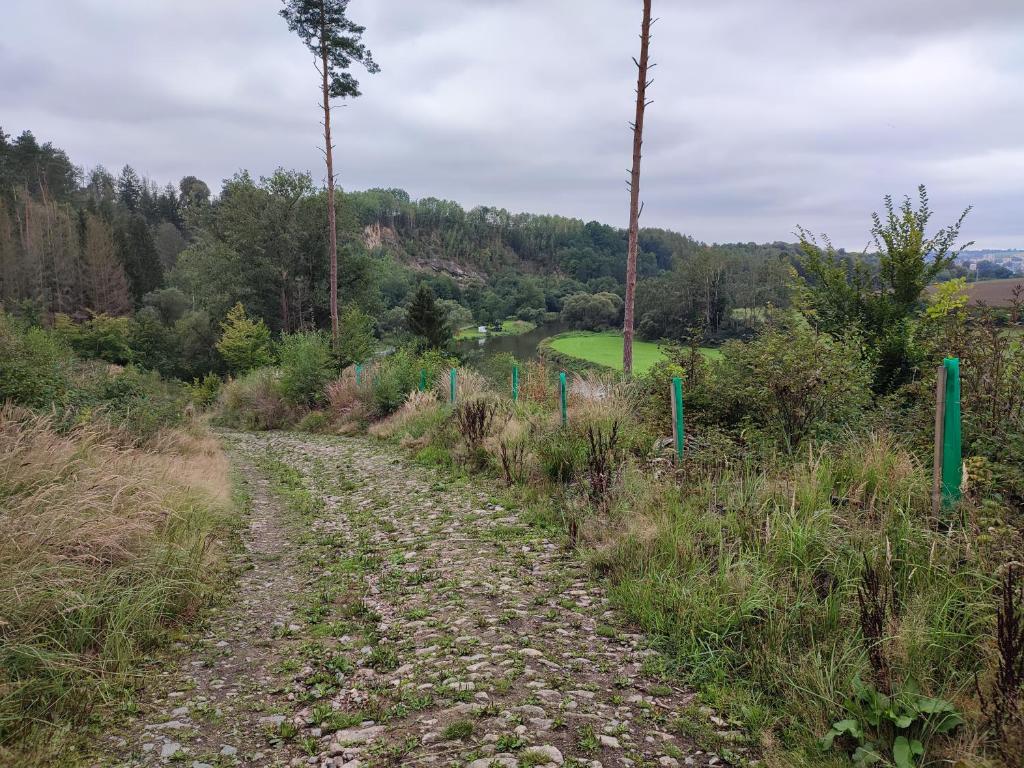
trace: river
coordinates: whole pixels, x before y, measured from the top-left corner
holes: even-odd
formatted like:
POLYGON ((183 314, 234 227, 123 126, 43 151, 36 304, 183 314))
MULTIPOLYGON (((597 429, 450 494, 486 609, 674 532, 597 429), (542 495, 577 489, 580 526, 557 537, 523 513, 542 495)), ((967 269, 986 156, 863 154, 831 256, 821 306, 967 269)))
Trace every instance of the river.
POLYGON ((543 339, 568 330, 570 326, 561 322, 553 322, 541 325, 529 332, 517 335, 489 336, 477 339, 466 339, 456 343, 456 352, 463 361, 469 362, 502 353, 509 353, 521 361, 534 360, 538 355, 538 346, 543 339))

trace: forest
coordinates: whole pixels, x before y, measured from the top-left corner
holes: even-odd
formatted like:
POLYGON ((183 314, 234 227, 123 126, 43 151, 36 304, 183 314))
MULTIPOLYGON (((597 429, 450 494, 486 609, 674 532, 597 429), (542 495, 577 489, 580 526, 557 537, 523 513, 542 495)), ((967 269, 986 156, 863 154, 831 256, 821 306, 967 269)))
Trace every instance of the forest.
MULTIPOLYGON (((324 192, 306 172, 278 170, 271 177, 256 179, 244 171, 225 181, 218 196, 193 175, 162 187, 126 166, 115 176, 101 167, 83 172, 62 150, 25 132, 13 139, 0 130, 0 298, 9 312, 37 321, 62 316, 87 330, 98 325, 125 338, 101 355, 113 362, 131 362, 185 379, 226 370, 215 349, 215 338, 228 310, 238 302, 276 333, 321 329, 328 318, 324 192)), ((376 336, 387 341, 403 332, 407 307, 420 285, 426 283, 445 307, 454 326, 495 323, 510 317, 536 321, 561 313, 566 298, 576 294, 577 309, 602 292, 624 293, 625 230, 553 215, 512 214, 501 208, 477 207, 467 211, 456 203, 432 198, 413 200, 402 189, 341 192, 336 199, 340 247, 339 291, 343 301, 374 317, 376 336)), ((733 309, 787 305, 786 279, 798 248, 788 244, 708 246, 672 231, 644 228, 640 238, 639 332, 642 338, 683 340, 695 333, 717 340, 744 332, 733 320, 733 309)))

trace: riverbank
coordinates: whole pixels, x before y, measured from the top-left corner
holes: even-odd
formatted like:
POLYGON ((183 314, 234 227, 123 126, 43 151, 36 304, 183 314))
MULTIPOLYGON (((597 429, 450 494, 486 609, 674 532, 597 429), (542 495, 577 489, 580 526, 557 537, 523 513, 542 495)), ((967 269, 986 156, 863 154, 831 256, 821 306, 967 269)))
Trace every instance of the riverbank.
POLYGON ((455 341, 492 337, 513 336, 527 333, 537 328, 536 324, 531 322, 517 319, 507 319, 502 322, 500 330, 493 330, 489 328, 486 333, 479 332, 478 326, 467 326, 459 330, 455 336, 455 341))

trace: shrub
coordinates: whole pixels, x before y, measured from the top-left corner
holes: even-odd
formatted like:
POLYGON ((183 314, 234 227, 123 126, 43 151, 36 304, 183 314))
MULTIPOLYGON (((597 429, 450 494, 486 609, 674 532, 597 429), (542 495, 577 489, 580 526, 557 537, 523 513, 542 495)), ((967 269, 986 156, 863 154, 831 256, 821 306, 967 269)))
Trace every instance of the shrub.
POLYGON ((355 304, 349 304, 341 315, 339 323, 340 327, 337 348, 337 358, 341 367, 368 361, 372 358, 376 342, 373 334, 374 320, 355 304))
POLYGON ((281 374, 279 383, 281 395, 291 404, 301 406, 309 406, 326 401, 325 388, 336 372, 328 338, 321 332, 286 334, 282 339, 279 348, 281 374))
POLYGON ((297 425, 297 430, 312 433, 324 433, 328 431, 330 426, 330 421, 327 415, 322 411, 312 411, 302 418, 297 425))
POLYGON ((568 296, 564 301, 561 313, 561 319, 576 329, 587 330, 603 330, 617 326, 620 322, 623 305, 623 301, 618 295, 607 292, 600 292, 595 294, 579 293, 568 296))
POLYGON ((266 367, 253 370, 238 378, 230 381, 222 387, 219 400, 220 406, 219 421, 228 426, 245 429, 264 430, 280 428, 293 421, 293 412, 281 395, 279 387, 280 373, 278 369, 266 367))
POLYGON ((539 440, 537 446, 537 455, 540 466, 547 478, 554 482, 568 484, 575 481, 586 460, 586 443, 580 435, 570 430, 560 430, 548 433, 539 440))
POLYGON ((168 428, 182 424, 186 418, 187 390, 177 382, 163 380, 156 372, 141 371, 131 366, 124 368, 102 364, 95 361, 84 361, 74 365, 72 383, 61 409, 55 413, 55 424, 65 429, 100 420, 116 429, 119 440, 125 445, 140 446, 153 440, 168 428))
POLYGON ((179 356, 178 338, 171 328, 165 326, 159 313, 154 307, 145 307, 136 313, 131 323, 129 333, 132 360, 141 367, 156 370, 165 375, 172 375, 177 369, 179 356))
POLYGON ((257 368, 267 366, 273 363, 273 352, 269 330, 262 319, 253 320, 248 317, 241 303, 236 303, 228 312, 225 320, 221 325, 223 334, 215 347, 233 372, 244 373, 257 368))
POLYGON ((420 375, 419 358, 410 349, 402 349, 382 359, 375 373, 375 381, 372 390, 372 407, 374 415, 380 418, 395 412, 405 401, 409 393, 418 388, 420 375))
POLYGON ((794 319, 786 326, 770 325, 752 342, 728 342, 724 348, 724 360, 715 369, 708 383, 709 393, 706 401, 728 425, 753 424, 766 430, 791 452, 810 435, 853 423, 870 398, 870 371, 855 343, 816 333, 802 321, 794 319))
POLYGON ((54 318, 53 331, 58 337, 63 340, 79 355, 86 358, 97 358, 112 363, 124 365, 132 361, 133 357, 130 340, 132 328, 131 319, 124 317, 111 317, 104 314, 96 315, 82 323, 76 323, 65 315, 59 314, 54 318))
POLYGON ((185 386, 194 404, 201 408, 207 408, 215 402, 220 392, 222 384, 220 377, 213 373, 209 373, 201 379, 195 378, 191 384, 185 386))
POLYGON ((69 367, 72 362, 72 355, 66 346, 55 336, 38 327, 24 328, 7 315, 0 312, 0 404, 7 400, 30 407, 45 407, 64 400, 69 386, 69 367))

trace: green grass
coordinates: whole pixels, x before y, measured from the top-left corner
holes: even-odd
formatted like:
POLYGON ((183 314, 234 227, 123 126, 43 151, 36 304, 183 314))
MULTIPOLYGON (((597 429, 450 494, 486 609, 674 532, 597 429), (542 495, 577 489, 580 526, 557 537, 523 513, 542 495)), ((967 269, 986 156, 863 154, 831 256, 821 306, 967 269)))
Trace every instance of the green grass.
POLYGON ((478 325, 467 326, 459 330, 455 337, 456 340, 477 339, 489 336, 506 336, 519 335, 533 330, 537 327, 534 323, 517 319, 507 319, 502 322, 500 331, 495 331, 489 330, 486 334, 478 332, 478 325))
POLYGON ((147 679, 139 664, 153 649, 167 642, 207 602, 224 572, 223 547, 211 543, 229 536, 236 521, 230 503, 226 461, 207 444, 179 442, 180 453, 113 449, 105 426, 84 425, 71 436, 59 436, 49 420, 18 414, 0 417, 0 573, 0 764, 6 766, 69 765, 78 741, 117 707, 131 707, 132 687, 147 679))
MULTIPOLYGON (((544 341, 548 346, 556 352, 566 356, 616 370, 622 370, 623 341, 621 333, 611 331, 599 333, 587 332, 572 332, 558 335, 544 341)), ((664 359, 664 354, 656 343, 643 341, 634 341, 634 371, 641 374, 646 372, 657 363, 664 359)), ((716 359, 721 357, 720 349, 702 348, 702 353, 710 359, 716 359)))

